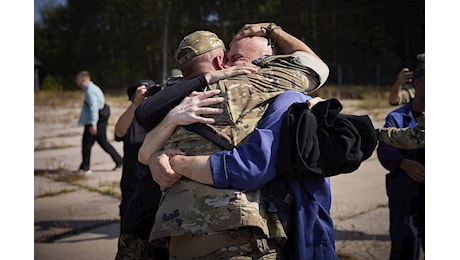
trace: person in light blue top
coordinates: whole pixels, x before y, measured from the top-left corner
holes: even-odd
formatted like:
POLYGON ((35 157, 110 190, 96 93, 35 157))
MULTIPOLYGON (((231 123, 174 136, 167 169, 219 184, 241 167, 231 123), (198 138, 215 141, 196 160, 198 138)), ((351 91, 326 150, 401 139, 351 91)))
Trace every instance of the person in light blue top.
POLYGON ((110 115, 110 107, 106 104, 103 91, 95 84, 91 80, 90 73, 87 71, 80 71, 76 77, 76 84, 85 91, 84 99, 82 108, 78 122, 78 124, 84 126, 84 131, 82 139, 82 162, 79 168, 79 172, 87 174, 91 174, 90 165, 91 149, 95 141, 100 145, 102 149, 110 155, 115 164, 114 170, 120 169, 123 163, 122 158, 113 146, 108 142, 106 134, 108 119, 110 115))
POLYGON ((98 111, 104 107, 105 102, 104 95, 101 89, 91 81, 87 83, 87 86, 82 86, 85 92, 85 96, 83 106, 80 115, 78 123, 80 125, 85 125, 89 124, 95 127, 90 129, 94 132, 98 131, 96 127, 99 117, 98 111))

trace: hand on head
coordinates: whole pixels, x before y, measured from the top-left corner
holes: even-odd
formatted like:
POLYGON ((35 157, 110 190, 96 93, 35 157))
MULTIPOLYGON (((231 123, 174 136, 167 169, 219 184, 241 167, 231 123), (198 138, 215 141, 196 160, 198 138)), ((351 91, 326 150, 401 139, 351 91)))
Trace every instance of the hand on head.
POLYGON ((268 27, 270 23, 258 23, 256 24, 245 24, 237 33, 234 37, 229 45, 229 47, 231 47, 233 43, 243 38, 248 37, 256 36, 265 37, 266 35, 266 30, 262 29, 268 27))

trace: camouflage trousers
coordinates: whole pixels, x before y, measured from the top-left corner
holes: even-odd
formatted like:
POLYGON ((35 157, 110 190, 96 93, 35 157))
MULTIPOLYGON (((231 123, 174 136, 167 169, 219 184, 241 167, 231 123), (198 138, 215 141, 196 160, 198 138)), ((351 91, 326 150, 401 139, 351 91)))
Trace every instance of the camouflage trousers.
POLYGON ((218 232, 211 234, 207 234, 196 236, 190 236, 172 237, 170 243, 169 260, 214 260, 218 259, 227 260, 267 260, 284 259, 277 250, 275 245, 265 238, 261 231, 248 229, 237 230, 218 232))
POLYGON ((118 242, 118 250, 116 255, 115 260, 168 260, 168 253, 167 249, 155 246, 147 241, 139 238, 133 235, 127 234, 120 234, 118 242))

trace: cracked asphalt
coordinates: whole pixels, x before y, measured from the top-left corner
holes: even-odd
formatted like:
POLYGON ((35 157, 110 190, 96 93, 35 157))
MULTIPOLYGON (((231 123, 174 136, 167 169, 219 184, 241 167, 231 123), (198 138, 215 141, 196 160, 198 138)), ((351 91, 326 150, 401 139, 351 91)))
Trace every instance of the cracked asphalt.
MULTIPOLYGON (((119 226, 118 206, 120 201, 120 192, 119 183, 121 176, 121 170, 111 171, 114 165, 112 160, 96 143, 93 147, 91 161, 92 175, 79 176, 70 173, 77 169, 81 158, 80 147, 82 127, 76 126, 76 117, 80 108, 74 106, 56 110, 43 107, 35 108, 34 195, 34 259, 114 259, 117 249, 119 226)), ((361 167, 353 173, 331 177, 331 185, 333 198, 331 213, 334 219, 336 239, 336 248, 340 259, 388 259, 390 246, 387 200, 385 189, 385 175, 387 171, 379 164, 375 152, 370 158, 362 163, 361 167)), ((111 104, 112 112, 107 133, 109 140, 113 140, 113 128, 116 120, 123 111, 123 105, 111 104)), ((122 143, 113 141, 112 145, 122 154, 122 143)), ((384 124, 380 116, 373 126, 379 127, 384 124)))

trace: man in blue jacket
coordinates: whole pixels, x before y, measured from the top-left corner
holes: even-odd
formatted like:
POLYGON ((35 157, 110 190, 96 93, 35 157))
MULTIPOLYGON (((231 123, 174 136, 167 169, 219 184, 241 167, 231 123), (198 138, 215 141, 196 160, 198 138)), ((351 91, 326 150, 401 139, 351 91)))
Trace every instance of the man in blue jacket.
MULTIPOLYGON (((175 156, 170 159, 171 167, 176 173, 188 176, 192 174, 203 173, 212 175, 214 185, 220 188, 234 188, 244 190, 260 189, 277 175, 276 160, 278 153, 280 130, 283 118, 289 106, 295 102, 302 102, 313 101, 310 97, 296 91, 286 91, 278 96, 270 105, 265 116, 259 123, 256 129, 251 133, 247 142, 229 151, 225 150, 208 156, 175 156)), ((335 251, 335 240, 333 226, 333 221, 330 215, 331 200, 330 183, 329 178, 321 178, 309 179, 301 181, 292 177, 286 180, 292 192, 295 201, 294 216, 291 216, 294 221, 295 235, 291 246, 292 259, 337 259, 335 251)), ((159 161, 150 161, 160 165, 159 161)))
MULTIPOLYGON (((425 148, 406 150, 400 149, 381 142, 377 149, 378 158, 383 167, 390 171, 386 176, 386 186, 390 215, 391 259, 419 259, 420 251, 420 244, 424 250, 425 233, 425 148)), ((412 128, 416 126, 416 118, 424 113, 425 109, 425 71, 424 66, 419 66, 414 72, 414 86, 416 90, 414 99, 409 103, 389 113, 386 119, 384 127, 390 127, 403 128, 407 127, 412 128)))

